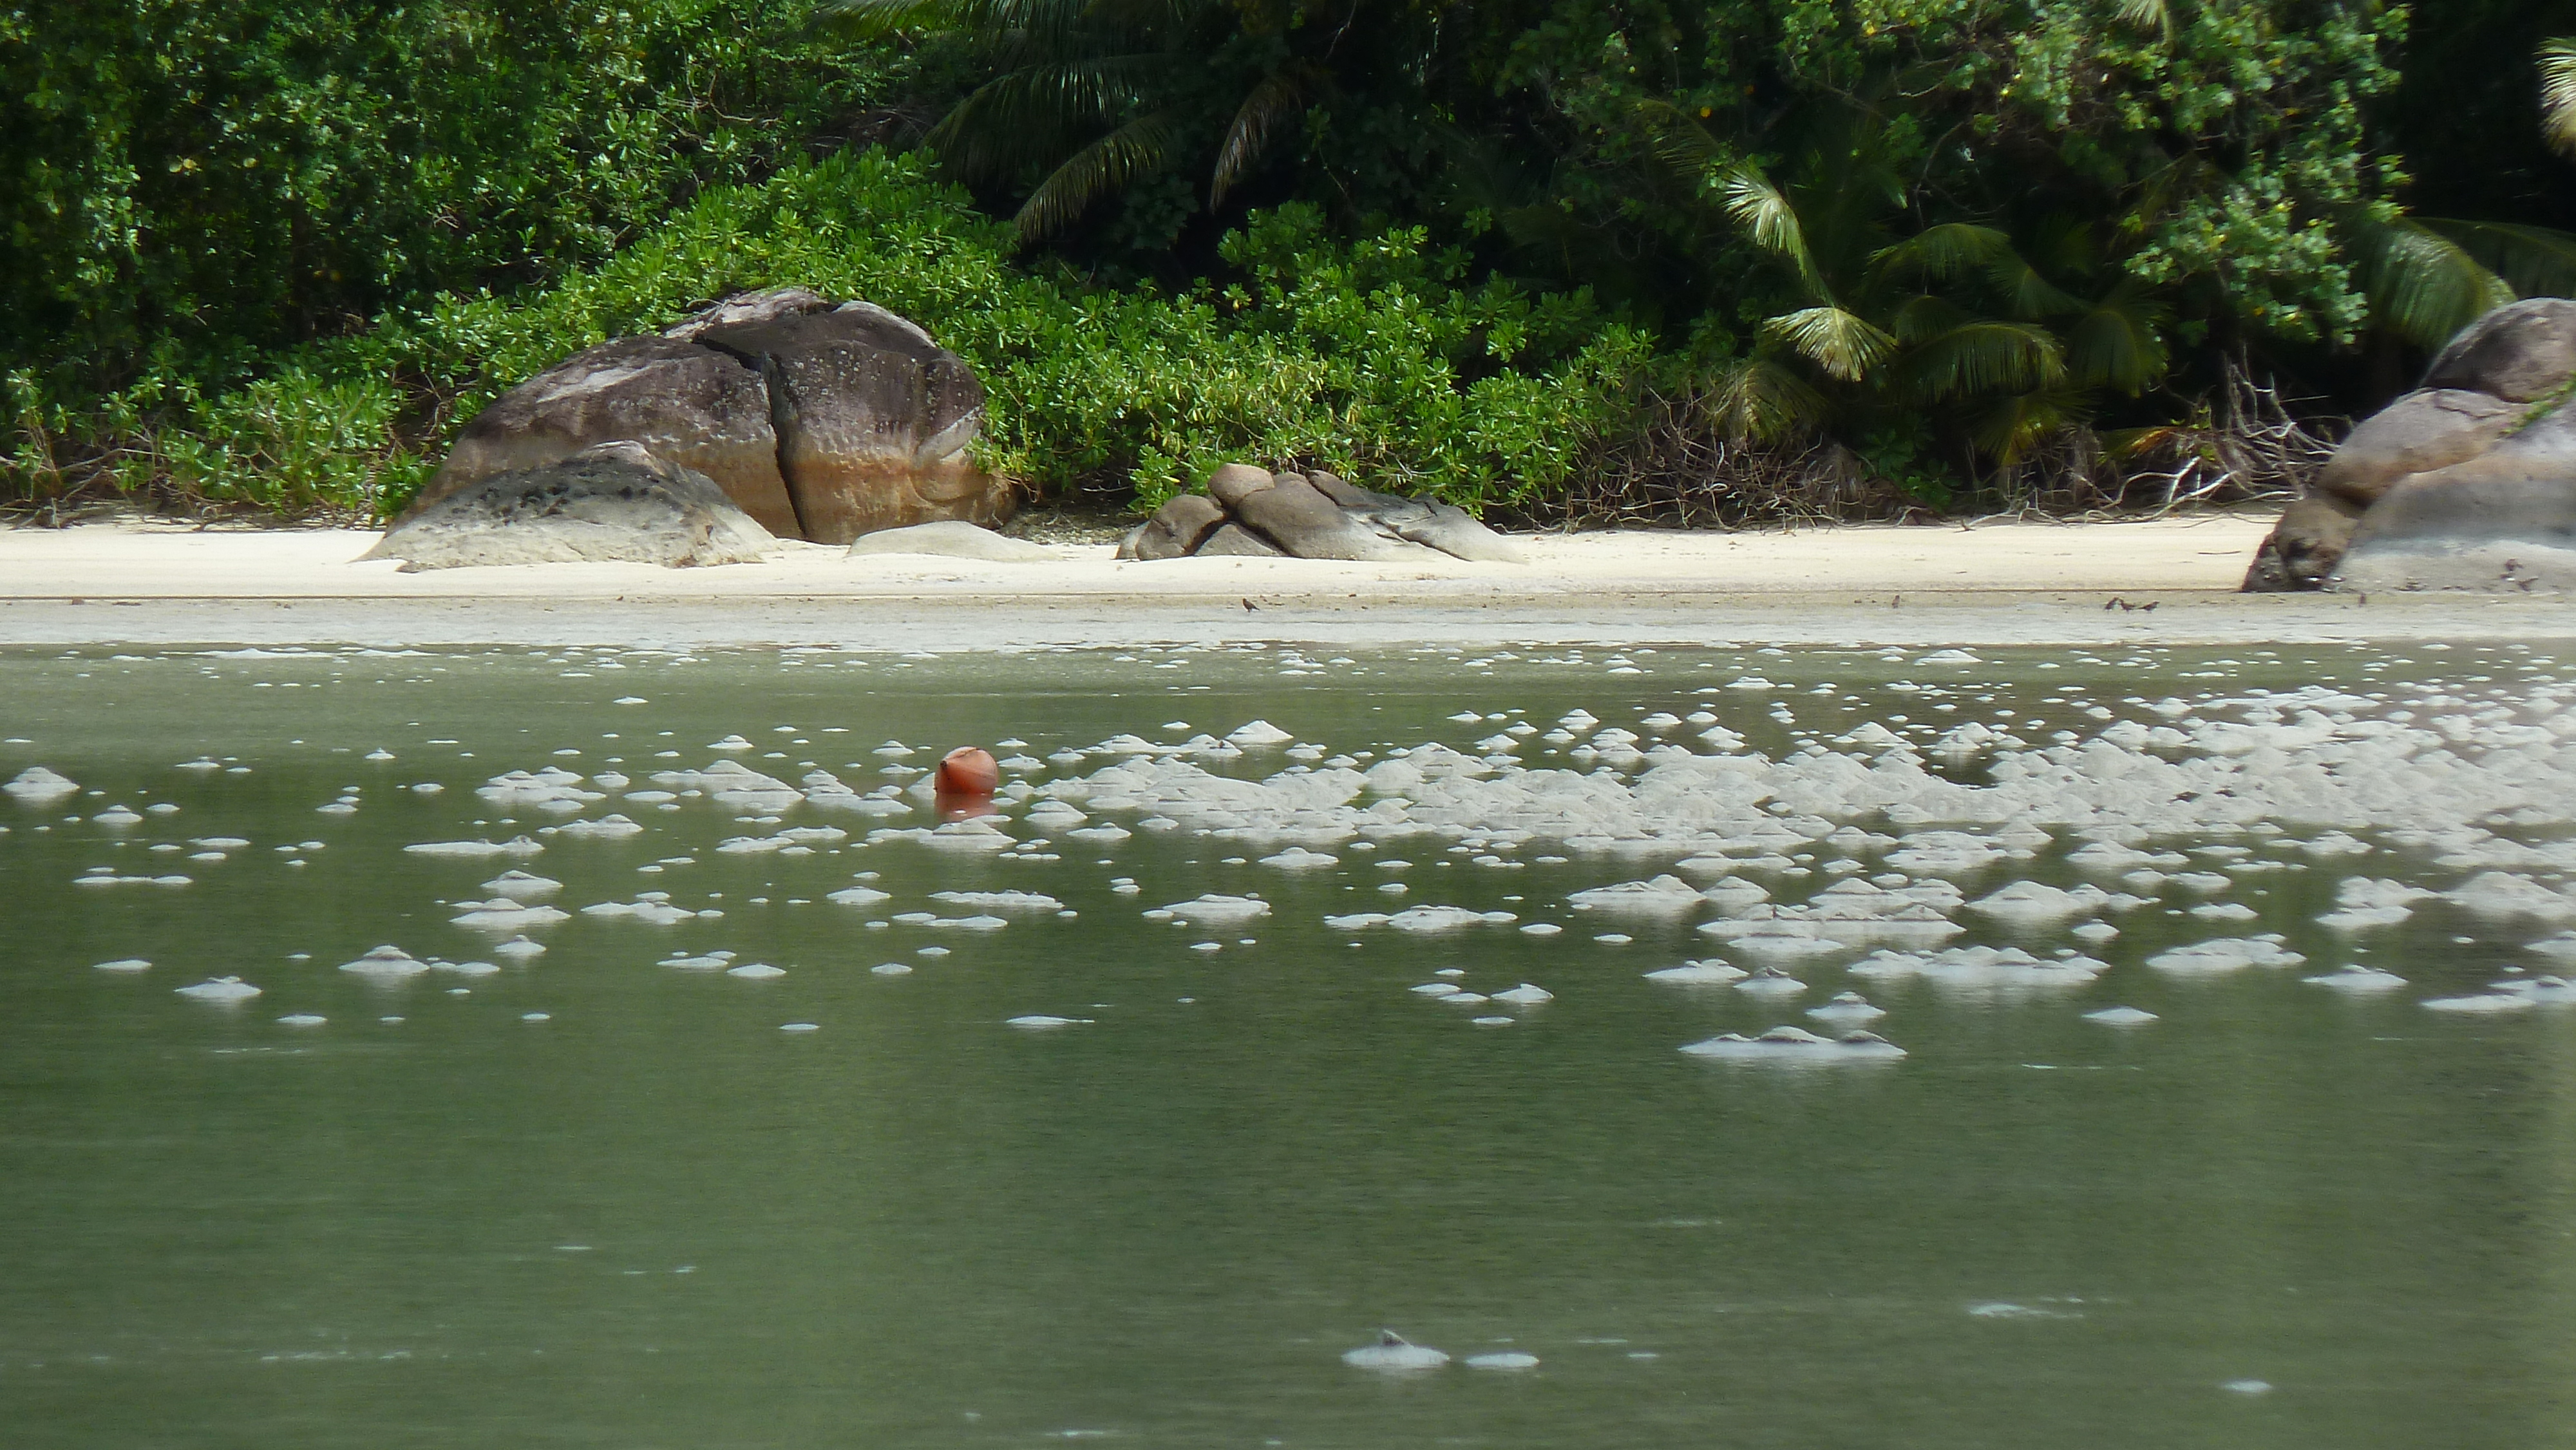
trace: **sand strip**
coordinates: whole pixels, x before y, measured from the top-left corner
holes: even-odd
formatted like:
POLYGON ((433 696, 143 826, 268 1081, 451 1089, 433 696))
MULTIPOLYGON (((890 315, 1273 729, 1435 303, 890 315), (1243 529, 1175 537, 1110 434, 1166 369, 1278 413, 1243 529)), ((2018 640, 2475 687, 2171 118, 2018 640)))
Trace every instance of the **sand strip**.
POLYGON ((1005 564, 910 556, 847 557, 843 550, 795 543, 764 564, 692 570, 582 563, 401 573, 393 562, 355 562, 377 535, 337 530, 205 530, 148 522, 0 531, 0 645, 227 643, 834 644, 868 648, 956 649, 1265 639, 1358 645, 1422 641, 1934 643, 2237 642, 2439 637, 2576 638, 2576 611, 2560 598, 2241 596, 2233 592, 2271 520, 2257 516, 2207 516, 2137 523, 1923 528, 1855 527, 1780 533, 1611 532, 1524 537, 1528 565, 1327 563, 1249 558, 1118 563, 1107 546, 1066 546, 1049 562, 1005 564))

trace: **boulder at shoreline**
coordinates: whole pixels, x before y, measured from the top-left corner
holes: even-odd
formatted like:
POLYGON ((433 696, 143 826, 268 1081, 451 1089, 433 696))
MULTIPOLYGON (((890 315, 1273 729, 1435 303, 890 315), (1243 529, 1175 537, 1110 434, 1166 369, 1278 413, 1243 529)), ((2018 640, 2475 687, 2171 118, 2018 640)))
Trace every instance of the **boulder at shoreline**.
POLYGON ((1362 489, 1325 471, 1272 473, 1250 465, 1227 464, 1210 473, 1204 494, 1182 494, 1171 499, 1123 539, 1117 556, 1124 561, 1227 556, 1390 562, 1446 556, 1477 562, 1525 563, 1523 551, 1463 510, 1443 502, 1403 498, 1362 489))
POLYGON ((2576 588, 2576 416, 2565 406, 2576 380, 2576 301, 2536 297, 2494 309, 2462 332, 2432 361, 2420 386, 2359 424, 2265 541, 2243 585, 2248 592, 2328 588, 2359 592, 2447 589, 2499 592, 2576 588))
POLYGON ((401 573, 446 568, 557 562, 636 562, 678 567, 759 562, 778 542, 706 475, 659 458, 640 443, 619 440, 586 448, 566 459, 481 478, 405 515, 363 559, 404 559, 401 573))
POLYGON ((575 354, 505 393, 469 422, 405 519, 479 480, 566 459, 594 444, 627 440, 714 481, 742 510, 776 536, 843 544, 872 531, 940 520, 993 525, 1006 520, 1017 500, 1013 486, 974 467, 965 452, 982 424, 983 390, 970 366, 909 321, 871 303, 835 302, 802 288, 781 288, 730 297, 655 335, 621 338, 575 354))

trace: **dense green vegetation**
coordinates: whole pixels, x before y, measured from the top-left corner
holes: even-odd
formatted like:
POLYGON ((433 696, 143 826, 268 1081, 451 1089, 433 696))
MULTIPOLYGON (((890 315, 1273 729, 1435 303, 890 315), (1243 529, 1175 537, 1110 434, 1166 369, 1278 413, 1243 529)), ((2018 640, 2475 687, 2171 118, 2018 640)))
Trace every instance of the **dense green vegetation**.
POLYGON ((2029 486, 2034 462, 2153 440, 2170 455, 2226 421, 2203 403, 2232 362, 2331 413, 2369 406, 2469 317, 2509 296, 2576 291, 2570 163, 2550 150, 2576 70, 2545 42, 2576 29, 2576 1, 2094 0, 1508 0, 1486 5, 1297 0, 641 0, 536 12, 488 0, 357 6, 346 0, 61 0, 2 11, 0 357, 13 424, 0 490, 38 498, 87 489, 374 509, 399 504, 480 402, 570 350, 751 286, 799 283, 903 310, 977 363, 994 397, 988 460, 1039 487, 1162 493, 1222 458, 1327 464, 1391 486, 1530 506, 1656 429, 1724 441, 1729 459, 1822 455, 1921 501, 1956 502, 2029 486))

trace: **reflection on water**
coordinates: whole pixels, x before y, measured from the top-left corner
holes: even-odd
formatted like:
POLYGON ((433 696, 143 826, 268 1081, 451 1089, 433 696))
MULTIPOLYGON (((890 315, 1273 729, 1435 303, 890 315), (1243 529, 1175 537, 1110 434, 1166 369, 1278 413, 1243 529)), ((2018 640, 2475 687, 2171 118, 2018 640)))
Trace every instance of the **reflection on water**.
POLYGON ((1282 649, 979 656, 471 652, 0 657, 0 874, 10 935, 0 950, 0 1416, 12 1445, 1007 1445, 1096 1432, 1132 1444, 2524 1446, 2567 1442, 2571 991, 2539 980, 2576 962, 2561 662, 2514 646, 2372 651, 1425 651, 1320 658, 1282 649), (960 743, 1002 757, 998 813, 946 820, 916 784, 960 743))

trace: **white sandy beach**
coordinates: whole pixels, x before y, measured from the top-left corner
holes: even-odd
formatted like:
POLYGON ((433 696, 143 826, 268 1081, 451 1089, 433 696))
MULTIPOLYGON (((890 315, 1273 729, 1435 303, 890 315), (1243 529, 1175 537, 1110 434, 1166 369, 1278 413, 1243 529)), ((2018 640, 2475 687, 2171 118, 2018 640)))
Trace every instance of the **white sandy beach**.
POLYGON ((2234 592, 2271 520, 2252 513, 2117 523, 1825 528, 1788 532, 1613 531, 1519 536, 1528 564, 1368 564, 1233 558, 1120 563, 1108 545, 1058 546, 1048 562, 991 563, 899 554, 851 558, 840 548, 791 543, 763 564, 680 570, 617 564, 556 564, 402 573, 393 561, 358 561, 379 536, 369 531, 205 529, 145 520, 0 531, 0 644, 171 643, 820 643, 937 649, 1269 639, 1347 643, 1512 640, 1966 643, 2576 636, 2576 611, 2557 598, 2244 596, 2234 592))

